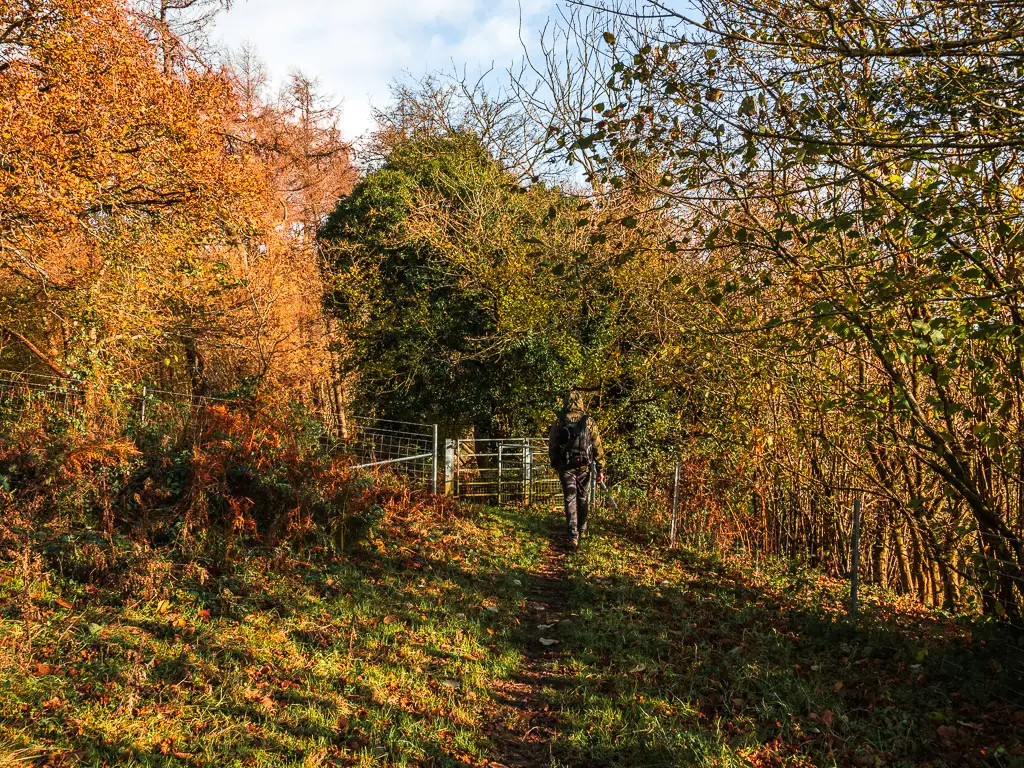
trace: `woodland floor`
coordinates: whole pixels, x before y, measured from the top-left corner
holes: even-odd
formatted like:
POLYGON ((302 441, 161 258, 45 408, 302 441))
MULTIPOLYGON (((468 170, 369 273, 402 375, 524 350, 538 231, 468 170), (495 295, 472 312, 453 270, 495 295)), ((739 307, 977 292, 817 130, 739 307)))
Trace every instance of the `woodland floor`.
POLYGON ((345 558, 278 552, 240 562, 229 574, 202 565, 160 561, 154 552, 127 558, 108 574, 64 566, 39 584, 32 656, 13 646, 19 627, 15 564, 0 568, 0 766, 333 766, 366 765, 529 766, 884 766, 1024 765, 1024 699, 1020 642, 869 593, 858 628, 844 618, 842 583, 783 568, 760 571, 685 550, 669 551, 644 531, 596 516, 594 534, 574 554, 561 549, 560 519, 552 512, 507 510, 466 513, 414 508, 382 514, 353 532, 345 558))

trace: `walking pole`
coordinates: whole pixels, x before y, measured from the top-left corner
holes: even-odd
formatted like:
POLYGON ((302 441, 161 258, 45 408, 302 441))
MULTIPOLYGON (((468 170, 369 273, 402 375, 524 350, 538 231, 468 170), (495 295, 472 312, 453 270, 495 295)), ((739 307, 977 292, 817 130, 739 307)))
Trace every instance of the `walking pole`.
POLYGON ((605 481, 601 480, 600 483, 601 488, 603 489, 614 510, 617 511, 619 510, 618 504, 612 495, 605 481))

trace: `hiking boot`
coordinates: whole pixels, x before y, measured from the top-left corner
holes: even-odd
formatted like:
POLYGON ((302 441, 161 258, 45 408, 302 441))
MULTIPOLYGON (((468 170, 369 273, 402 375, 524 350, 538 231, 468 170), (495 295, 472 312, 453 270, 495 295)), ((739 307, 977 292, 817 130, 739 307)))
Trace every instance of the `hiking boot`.
POLYGON ((588 535, 588 529, 586 525, 585 525, 580 529, 579 534, 579 538, 586 538, 588 535))
POLYGON ((580 538, 580 534, 573 534, 570 540, 572 549, 577 549, 579 546, 580 538))

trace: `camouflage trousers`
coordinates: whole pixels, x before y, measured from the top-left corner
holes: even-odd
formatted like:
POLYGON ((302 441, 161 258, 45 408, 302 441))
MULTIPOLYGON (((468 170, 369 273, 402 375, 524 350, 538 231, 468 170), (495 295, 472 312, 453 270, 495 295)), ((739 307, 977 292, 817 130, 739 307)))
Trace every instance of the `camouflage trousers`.
POLYGON ((586 532, 589 507, 589 496, 591 476, 590 467, 583 467, 578 469, 567 469, 559 471, 559 476, 563 492, 565 515, 569 537, 574 538, 586 532))

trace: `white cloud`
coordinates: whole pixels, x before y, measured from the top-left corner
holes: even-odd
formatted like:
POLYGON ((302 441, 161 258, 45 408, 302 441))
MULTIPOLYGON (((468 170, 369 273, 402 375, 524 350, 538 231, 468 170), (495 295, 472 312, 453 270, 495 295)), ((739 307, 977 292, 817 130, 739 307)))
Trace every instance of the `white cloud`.
POLYGON ((521 51, 519 18, 497 16, 489 19, 482 24, 475 26, 459 43, 456 48, 457 55, 463 59, 487 62, 498 60, 512 59, 521 51))
MULTIPOLYGON (((432 71, 466 67, 469 72, 512 64, 520 55, 520 3, 513 0, 347 0, 338 3, 327 0, 240 0, 219 20, 215 35, 226 46, 235 47, 247 41, 253 44, 278 82, 295 68, 320 79, 323 89, 343 102, 342 126, 350 138, 363 133, 372 126, 370 103, 381 106, 387 102, 389 83, 406 73, 416 77, 432 71)), ((522 38, 531 43, 558 0, 522 0, 522 38)))

